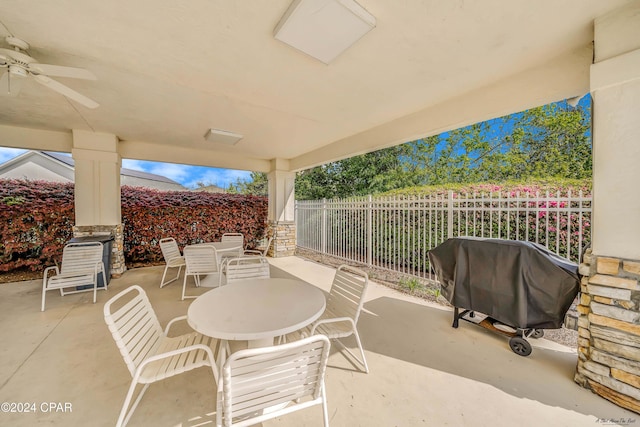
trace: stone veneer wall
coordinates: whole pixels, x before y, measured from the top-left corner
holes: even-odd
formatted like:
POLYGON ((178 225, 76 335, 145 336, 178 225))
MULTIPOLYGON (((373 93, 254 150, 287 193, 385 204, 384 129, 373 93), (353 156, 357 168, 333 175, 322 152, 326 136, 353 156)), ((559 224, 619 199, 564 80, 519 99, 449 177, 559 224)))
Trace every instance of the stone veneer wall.
POLYGON ((580 303, 577 308, 580 314, 578 320, 578 362, 575 377, 575 382, 622 407, 640 414, 640 262, 607 257, 597 257, 587 252, 579 269, 583 276, 581 287, 580 303))
POLYGON ((73 230, 74 237, 99 236, 106 236, 110 235, 114 237, 114 241, 112 245, 111 263, 110 272, 112 277, 116 278, 121 276, 126 270, 123 243, 123 227, 122 223, 117 225, 75 226, 74 225, 73 230))
POLYGON ((296 244, 296 226, 295 222, 271 222, 269 225, 274 238, 267 255, 275 258, 279 257, 292 256, 295 254, 296 244))

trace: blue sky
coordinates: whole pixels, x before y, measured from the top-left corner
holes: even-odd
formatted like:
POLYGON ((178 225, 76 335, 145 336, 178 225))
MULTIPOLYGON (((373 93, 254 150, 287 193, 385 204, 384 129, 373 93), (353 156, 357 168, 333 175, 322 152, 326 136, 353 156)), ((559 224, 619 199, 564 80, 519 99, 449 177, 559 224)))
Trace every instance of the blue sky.
MULTIPOLYGON (((196 188, 198 182, 208 185, 212 184, 224 188, 228 188, 229 184, 234 183, 239 179, 250 179, 250 171, 245 171, 205 167, 176 164, 123 159, 122 163, 122 167, 151 173, 161 175, 171 179, 179 183, 188 188, 196 188)), ((27 150, 0 147, 0 163, 3 163, 25 152, 27 150)))

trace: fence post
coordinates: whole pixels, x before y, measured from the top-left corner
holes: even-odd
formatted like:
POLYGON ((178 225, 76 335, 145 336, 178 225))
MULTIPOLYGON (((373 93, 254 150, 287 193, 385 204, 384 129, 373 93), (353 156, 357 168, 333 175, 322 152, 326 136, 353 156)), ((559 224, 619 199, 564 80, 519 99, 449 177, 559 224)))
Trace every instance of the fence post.
POLYGON ((327 223, 326 206, 326 198, 322 198, 322 214, 321 237, 321 252, 324 256, 326 253, 327 237, 326 239, 327 232, 326 221, 327 223))
POLYGON ((453 223, 454 215, 453 200, 454 202, 453 195, 453 191, 449 189, 448 194, 448 204, 447 208, 448 212, 448 217, 447 232, 448 238, 452 238, 453 236, 453 223))
POLYGON ((367 255, 367 266, 370 267, 372 266, 372 261, 373 239, 372 214, 373 207, 372 200, 372 195, 368 195, 367 214, 366 220, 367 222, 367 237, 366 241, 367 255))

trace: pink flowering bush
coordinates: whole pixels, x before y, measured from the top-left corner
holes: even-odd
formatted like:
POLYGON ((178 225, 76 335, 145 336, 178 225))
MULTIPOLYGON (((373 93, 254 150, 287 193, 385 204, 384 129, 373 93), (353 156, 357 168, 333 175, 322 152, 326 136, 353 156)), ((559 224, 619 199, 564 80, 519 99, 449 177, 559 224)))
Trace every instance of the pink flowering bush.
MULTIPOLYGON (((575 262, 579 262, 584 249, 591 241, 591 181, 566 180, 562 181, 539 181, 523 183, 480 183, 476 184, 413 188, 386 193, 380 197, 395 201, 379 214, 374 213, 374 240, 373 245, 374 263, 396 269, 413 269, 423 273, 429 271, 425 253, 448 238, 449 228, 453 230, 452 236, 469 236, 530 241, 544 245, 554 252, 575 262), (453 201, 453 215, 449 217, 449 205, 453 201), (454 221, 449 224, 450 217, 454 221)), ((350 225, 348 233, 365 227, 350 225)), ((345 252, 351 248, 346 244, 345 252)))

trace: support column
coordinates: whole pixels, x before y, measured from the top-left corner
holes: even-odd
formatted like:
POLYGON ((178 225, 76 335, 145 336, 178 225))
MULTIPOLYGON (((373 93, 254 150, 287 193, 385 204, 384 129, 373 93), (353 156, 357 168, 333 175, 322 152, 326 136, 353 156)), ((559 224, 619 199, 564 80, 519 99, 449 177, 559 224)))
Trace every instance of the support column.
POLYGON ((74 237, 82 237, 94 235, 110 235, 115 238, 112 247, 111 264, 110 268, 112 275, 119 275, 126 270, 123 248, 123 228, 121 216, 121 197, 120 180, 121 158, 117 150, 118 138, 114 135, 77 130, 73 130, 73 141, 72 156, 74 160, 75 178, 75 218, 74 237))
POLYGON ((281 159, 274 159, 272 162, 271 170, 268 174, 268 187, 269 191, 268 208, 268 218, 274 239, 270 250, 269 255, 275 257, 291 256, 295 254, 296 242, 295 205, 295 172, 289 171, 288 161, 281 159))
POLYGON ((578 325, 579 338, 578 363, 575 378, 576 382, 624 408, 640 413, 640 220, 640 195, 637 190, 640 179, 640 79, 640 1, 636 0, 618 10, 595 20, 595 59, 591 69, 591 93, 594 101, 593 118, 594 169, 592 250, 587 253, 581 266, 582 280, 578 325))

